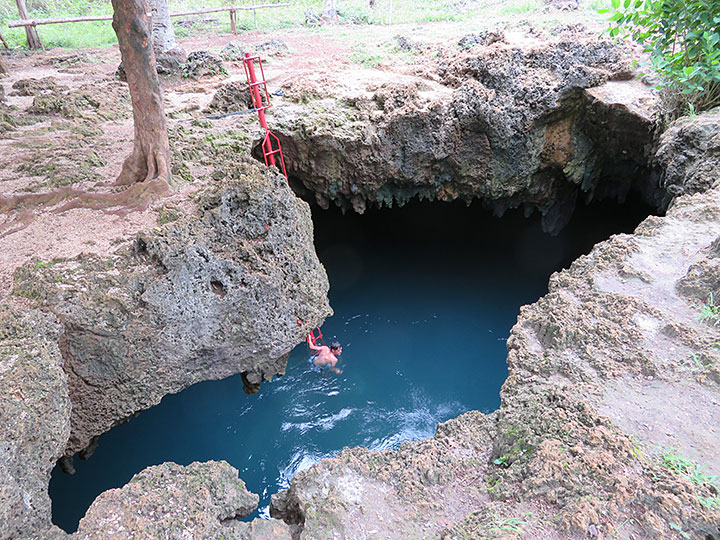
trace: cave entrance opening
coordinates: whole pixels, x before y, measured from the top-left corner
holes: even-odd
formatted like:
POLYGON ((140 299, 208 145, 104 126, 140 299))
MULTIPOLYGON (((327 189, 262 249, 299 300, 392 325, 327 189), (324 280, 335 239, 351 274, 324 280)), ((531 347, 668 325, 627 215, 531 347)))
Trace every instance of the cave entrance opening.
POLYGON ((344 346, 339 375, 311 369, 306 344, 299 345, 290 355, 286 376, 262 385, 258 393, 246 396, 240 376, 200 383, 180 393, 164 397, 161 404, 101 436, 95 453, 88 461, 73 460, 77 473, 69 477, 56 468, 50 485, 54 523, 71 533, 95 497, 107 489, 122 486, 145 467, 168 461, 179 463, 224 459, 239 470, 249 489, 261 495, 260 514, 266 514, 271 494, 287 486, 292 475, 349 445, 379 449, 394 447, 404 440, 432 436, 437 424, 474 408, 488 413, 499 406, 499 390, 507 375, 505 341, 522 305, 535 301, 546 292, 548 277, 614 233, 629 232, 653 210, 631 195, 623 205, 610 202, 578 207, 570 223, 555 237, 542 232, 539 216, 524 217, 521 210, 508 211, 503 218, 492 217, 480 204, 412 202, 398 209, 368 209, 364 215, 312 208, 317 251, 328 272, 331 285, 330 300, 335 312, 322 328, 327 340, 339 339, 344 346))

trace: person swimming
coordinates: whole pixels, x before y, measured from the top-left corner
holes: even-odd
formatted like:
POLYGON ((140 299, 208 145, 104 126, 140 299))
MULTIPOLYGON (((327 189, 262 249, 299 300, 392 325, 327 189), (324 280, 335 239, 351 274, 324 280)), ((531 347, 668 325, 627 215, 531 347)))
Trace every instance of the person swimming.
POLYGON ((330 347, 323 345, 317 345, 311 333, 307 337, 307 342, 310 349, 316 353, 313 357, 311 357, 313 365, 320 368, 327 367, 335 373, 343 373, 336 366, 338 359, 337 357, 342 354, 342 345, 337 341, 332 341, 330 347))

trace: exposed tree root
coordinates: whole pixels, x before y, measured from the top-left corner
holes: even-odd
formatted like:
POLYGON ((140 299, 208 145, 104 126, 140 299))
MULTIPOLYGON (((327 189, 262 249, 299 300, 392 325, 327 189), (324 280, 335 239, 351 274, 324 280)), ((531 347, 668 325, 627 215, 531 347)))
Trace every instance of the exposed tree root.
POLYGON ((16 216, 5 222, 0 225, 0 239, 25 229, 34 219, 32 212, 26 211, 22 211, 16 216))
POLYGON ((32 209, 42 206, 48 212, 59 213, 78 208, 97 210, 109 214, 124 216, 133 211, 144 211, 155 198, 166 195, 170 191, 169 144, 161 90, 155 66, 155 57, 151 46, 150 21, 146 0, 113 0, 113 27, 116 31, 128 82, 133 108, 134 130, 134 141, 132 153, 125 160, 120 174, 111 186, 123 186, 123 191, 111 193, 95 193, 68 187, 45 193, 27 194, 5 197, 0 196, 0 212, 9 216, 0 226, 0 237, 22 230, 34 219, 32 209), (8 214, 15 211, 19 212, 14 218, 8 214))
POLYGON ((138 143, 137 138, 131 155, 127 157, 123 164, 122 171, 115 181, 113 185, 118 186, 124 186, 131 185, 137 182, 139 178, 144 178, 143 183, 151 181, 155 176, 167 179, 169 178, 169 173, 167 159, 169 152, 167 149, 152 147, 147 149, 143 148, 144 144, 138 143))
POLYGON ((52 207, 65 203, 49 211, 57 214, 79 208, 85 208, 123 217, 134 211, 140 212, 145 211, 153 200, 168 194, 169 188, 167 176, 158 176, 151 179, 133 183, 121 192, 113 193, 93 193, 72 188, 62 188, 48 193, 26 194, 6 197, 0 196, 0 213, 8 215, 14 211, 18 211, 17 215, 0 224, 0 238, 23 230, 34 220, 35 216, 31 209, 41 207, 52 207))

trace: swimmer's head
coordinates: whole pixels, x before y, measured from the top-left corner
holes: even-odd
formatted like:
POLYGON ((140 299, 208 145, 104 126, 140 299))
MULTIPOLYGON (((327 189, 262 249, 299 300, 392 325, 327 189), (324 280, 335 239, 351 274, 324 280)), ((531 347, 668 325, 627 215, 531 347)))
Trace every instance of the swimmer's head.
POLYGON ((332 341, 330 347, 331 351, 335 354, 341 354, 342 350, 342 348, 341 344, 337 341, 332 341))

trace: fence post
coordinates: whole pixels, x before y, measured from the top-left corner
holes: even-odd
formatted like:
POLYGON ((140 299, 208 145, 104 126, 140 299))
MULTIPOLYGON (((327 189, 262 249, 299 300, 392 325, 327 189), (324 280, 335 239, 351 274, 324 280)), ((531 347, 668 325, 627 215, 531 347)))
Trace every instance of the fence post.
MULTIPOLYGON (((25 26, 25 30, 27 39, 28 47, 31 49, 35 49, 44 48, 38 34, 37 30, 35 26, 25 26)), ((25 20, 29 19, 28 13, 25 4, 24 0, 16 0, 16 2, 21 19, 25 20)))

